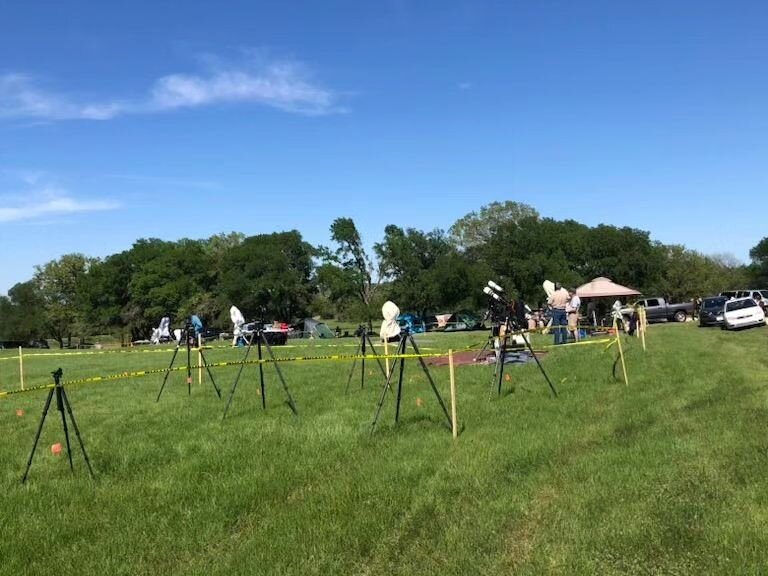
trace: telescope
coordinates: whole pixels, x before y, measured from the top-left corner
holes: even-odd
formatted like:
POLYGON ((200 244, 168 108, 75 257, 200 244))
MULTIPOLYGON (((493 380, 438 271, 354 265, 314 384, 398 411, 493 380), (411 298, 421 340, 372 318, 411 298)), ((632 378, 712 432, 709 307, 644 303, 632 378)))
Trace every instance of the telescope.
POLYGON ((491 288, 493 290, 499 293, 504 293, 504 289, 493 281, 489 280, 487 284, 487 286, 491 288))
POLYGON ((506 303, 502 296, 489 287, 487 286, 483 288, 483 292, 490 297, 497 301, 502 303, 506 303))
POLYGON ((488 296, 488 310, 485 317, 490 319, 496 324, 503 322, 505 318, 512 317, 512 322, 517 325, 516 329, 524 325, 524 316, 520 319, 515 302, 507 300, 504 289, 498 284, 490 279, 487 284, 483 289, 483 293, 488 296))
POLYGON ((526 326, 526 312, 531 310, 521 299, 507 299, 504 289, 498 284, 489 279, 482 292, 488 296, 488 310, 485 317, 492 319, 491 335, 488 343, 484 349, 493 341, 493 347, 497 349, 496 364, 493 380, 500 396, 508 346, 508 339, 512 336, 514 341, 518 336, 539 368, 553 395, 557 397, 557 391, 536 355, 524 331, 526 326))

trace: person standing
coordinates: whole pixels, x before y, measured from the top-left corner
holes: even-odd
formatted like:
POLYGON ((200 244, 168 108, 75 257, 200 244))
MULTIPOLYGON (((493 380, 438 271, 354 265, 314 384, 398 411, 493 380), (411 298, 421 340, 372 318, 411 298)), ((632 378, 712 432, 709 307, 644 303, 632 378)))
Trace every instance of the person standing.
POLYGON ((581 303, 580 299, 575 290, 569 290, 569 300, 566 306, 568 332, 572 334, 575 341, 579 341, 579 330, 578 325, 579 315, 579 311, 581 303))
POLYGON ((566 307, 569 301, 569 294, 559 283, 555 283, 555 292, 548 299, 548 303, 552 309, 552 326, 554 334, 554 344, 556 345, 565 343, 567 339, 565 328, 566 324, 566 307))

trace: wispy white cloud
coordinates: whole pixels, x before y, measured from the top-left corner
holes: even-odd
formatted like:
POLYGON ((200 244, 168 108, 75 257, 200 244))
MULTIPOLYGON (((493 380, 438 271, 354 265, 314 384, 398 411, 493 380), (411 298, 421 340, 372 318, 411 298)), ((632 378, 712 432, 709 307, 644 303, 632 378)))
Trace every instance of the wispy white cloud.
POLYGON ((77 198, 71 192, 54 184, 44 182, 50 180, 41 173, 37 175, 33 182, 23 179, 19 179, 23 184, 22 188, 0 194, 0 222, 13 222, 35 220, 43 217, 47 217, 97 211, 112 210, 119 207, 119 203, 111 200, 77 198))
POLYGON ((23 118, 41 120, 107 120, 121 115, 157 113, 180 109, 231 103, 242 103, 262 105, 290 112, 309 115, 322 115, 344 111, 338 104, 339 96, 336 92, 313 83, 306 67, 294 62, 281 62, 259 65, 229 66, 213 60, 204 74, 170 74, 157 79, 144 96, 136 98, 110 99, 94 102, 81 102, 71 97, 44 89, 34 78, 25 74, 0 74, 0 118, 23 118))
POLYGON ((5 74, 0 77, 0 118, 26 118, 42 120, 57 120, 76 119, 99 120, 110 119, 125 110, 124 106, 116 102, 104 103, 86 103, 78 104, 63 96, 48 92, 39 87, 30 75, 20 74, 5 74))
POLYGON ((336 110, 335 105, 336 95, 329 90, 313 85, 306 79, 301 67, 293 64, 276 64, 268 67, 255 74, 235 69, 218 70, 207 76, 176 74, 163 77, 156 82, 152 91, 150 107, 163 110, 185 107, 194 107, 226 102, 245 102, 261 104, 292 112, 308 114, 325 114, 336 110))

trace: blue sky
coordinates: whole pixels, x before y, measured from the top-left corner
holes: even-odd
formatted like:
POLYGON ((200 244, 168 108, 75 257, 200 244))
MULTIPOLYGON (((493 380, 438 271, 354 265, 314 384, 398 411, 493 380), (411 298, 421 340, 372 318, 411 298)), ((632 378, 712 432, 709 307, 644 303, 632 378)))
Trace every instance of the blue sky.
POLYGON ((768 166, 768 79, 764 63, 768 48, 766 2, 649 1, 423 2, 390 1, 368 2, 60 2, 1 2, 0 11, 0 293, 31 276, 35 266, 72 251, 100 257, 126 249, 139 237, 201 237, 234 230, 252 234, 296 228, 312 243, 328 243, 328 226, 338 216, 353 216, 369 245, 381 238, 386 223, 422 229, 445 228, 466 213, 492 201, 515 200, 532 204, 545 216, 641 227, 663 242, 680 243, 706 253, 731 253, 746 262, 749 249, 768 233, 763 225, 768 166))

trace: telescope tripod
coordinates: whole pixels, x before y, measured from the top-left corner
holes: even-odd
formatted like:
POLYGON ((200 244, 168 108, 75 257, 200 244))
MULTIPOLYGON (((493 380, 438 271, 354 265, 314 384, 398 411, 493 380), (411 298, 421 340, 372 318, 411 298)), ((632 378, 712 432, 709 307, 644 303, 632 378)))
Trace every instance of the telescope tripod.
MULTIPOLYGON (((373 343, 370 338, 364 325, 360 325, 358 329, 360 332, 360 340, 348 378, 344 394, 348 393, 352 378, 356 367, 358 356, 361 356, 361 389, 364 389, 365 379, 365 366, 366 346, 369 346, 373 354, 377 356, 376 360, 380 370, 386 382, 387 379, 387 372, 383 366, 379 358, 373 343)), ((389 364, 389 359, 385 359, 385 363, 389 364)))
POLYGON ((37 430, 33 445, 22 480, 22 484, 26 483, 42 430, 54 393, 56 397, 57 410, 61 413, 62 423, 66 441, 67 453, 71 470, 74 472, 70 439, 65 408, 73 427, 86 463, 91 478, 94 478, 94 474, 69 401, 61 380, 63 373, 61 367, 52 373, 54 381, 54 385, 50 390, 48 394, 37 430))
POLYGON ((554 397, 558 396, 557 390, 540 362, 533 349, 528 338, 523 330, 512 331, 512 323, 509 315, 507 315, 503 324, 500 328, 499 339, 499 347, 497 359, 494 371, 494 376, 491 386, 491 392, 495 383, 497 386, 497 394, 501 396, 502 385, 505 366, 506 355, 508 348, 508 340, 511 333, 521 336, 529 352, 536 363, 540 371, 547 383, 554 397), (503 336, 501 333, 503 328, 503 336))
POLYGON ((495 350, 495 338, 493 335, 493 329, 485 343, 484 342, 483 346, 473 359, 474 362, 478 362, 486 351, 491 350, 495 350))
MULTIPOLYGON (((158 403, 163 392, 181 346, 182 338, 186 343, 187 362, 186 367, 187 375, 186 379, 188 387, 188 394, 191 395, 192 375, 192 371, 191 352, 192 348, 191 344, 194 338, 194 332, 190 332, 192 329, 188 327, 182 331, 181 339, 179 339, 164 377, 156 401, 158 403)), ((221 392, 216 383, 213 375, 202 351, 202 348, 198 347, 198 351, 217 395, 221 400, 221 392)))
MULTIPOLYGON (((410 343, 425 374, 441 408, 446 418, 449 430, 452 429, 452 422, 451 417, 424 360, 420 355, 420 352, 411 334, 407 330, 402 334, 398 347, 397 354, 399 357, 398 384, 396 398, 395 419, 395 423, 399 422, 402 395, 403 379, 405 368, 405 357, 407 346, 410 343)), ((390 388, 392 379, 394 375, 394 370, 392 370, 387 379, 385 387, 383 389, 371 427, 371 435, 374 433, 383 405, 387 392, 390 388)))
POLYGON ((227 403, 222 417, 222 421, 225 419, 231 404, 243 371, 248 357, 253 346, 253 341, 255 338, 258 357, 258 364, 262 405, 263 409, 266 409, 265 383, 263 365, 263 351, 262 346, 265 348, 275 368, 279 379, 287 397, 287 402, 294 415, 298 416, 298 412, 296 406, 288 388, 276 358, 268 341, 261 328, 256 331, 251 333, 250 337, 247 341, 247 348, 243 359, 229 395, 227 403))

